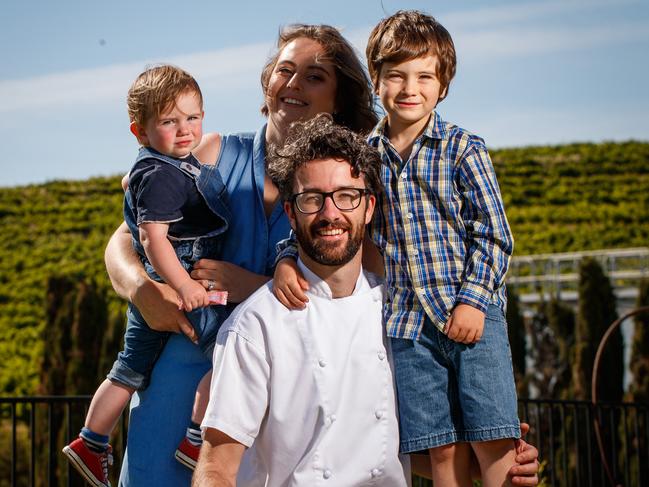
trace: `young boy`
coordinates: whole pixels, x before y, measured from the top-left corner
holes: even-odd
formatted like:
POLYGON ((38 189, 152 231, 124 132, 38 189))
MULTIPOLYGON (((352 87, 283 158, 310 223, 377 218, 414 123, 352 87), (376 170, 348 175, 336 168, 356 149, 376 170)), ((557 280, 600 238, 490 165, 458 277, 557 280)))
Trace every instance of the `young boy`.
MULTIPOLYGON (((509 485, 507 473, 515 463, 515 438, 520 437, 516 395, 505 319, 506 293, 504 281, 513 244, 494 170, 483 140, 445 121, 434 111, 438 103, 445 98, 456 67, 455 49, 449 33, 434 18, 416 11, 400 11, 377 24, 370 36, 366 51, 370 78, 387 114, 368 137, 368 142, 380 152, 385 193, 377 206, 371 236, 383 255, 387 283, 384 316, 394 358, 400 419, 401 453, 429 450, 434 484, 472 486, 469 465, 472 450, 476 453, 484 486, 509 485)), ((302 296, 294 281, 279 289, 293 301, 302 296)), ((288 272, 286 264, 277 272, 288 272)))
MULTIPOLYGON (((198 344, 210 359, 222 309, 209 304, 225 304, 225 292, 207 292, 200 283, 191 279, 189 272, 193 264, 202 257, 214 257, 217 252, 222 233, 227 229, 229 214, 224 198, 224 186, 213 166, 202 165, 190 152, 200 143, 202 135, 203 103, 199 86, 189 74, 175 66, 164 65, 148 69, 135 80, 128 93, 128 111, 131 122, 130 129, 142 147, 129 175, 124 207, 125 219, 132 233, 134 246, 139 253, 150 276, 168 283, 178 294, 179 304, 186 312, 200 339, 198 344)), ((154 364, 170 334, 151 330, 137 309, 129 302, 124 347, 110 372, 93 397, 83 428, 78 438, 62 450, 73 465, 92 485, 108 486, 107 465, 110 461, 109 435, 134 391, 146 388, 154 364)), ((176 459, 191 468, 195 466, 201 441, 199 424, 207 401, 197 401, 203 394, 205 399, 209 391, 209 372, 199 384, 192 422, 176 453, 176 459)))

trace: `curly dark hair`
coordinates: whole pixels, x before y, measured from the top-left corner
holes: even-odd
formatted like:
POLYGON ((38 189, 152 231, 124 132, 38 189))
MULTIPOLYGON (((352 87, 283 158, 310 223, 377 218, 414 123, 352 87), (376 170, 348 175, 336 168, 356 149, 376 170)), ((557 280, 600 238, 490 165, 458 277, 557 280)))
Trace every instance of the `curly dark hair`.
POLYGON ((375 149, 367 145, 365 138, 345 127, 336 124, 330 114, 321 113, 312 119, 291 124, 286 140, 282 147, 270 147, 267 159, 267 173, 278 187, 282 198, 286 201, 292 196, 295 171, 308 162, 317 159, 333 158, 347 161, 351 166, 352 176, 357 177, 363 175, 366 187, 372 194, 378 195, 383 189, 380 177, 381 157, 375 149))
MULTIPOLYGON (((277 43, 277 51, 273 54, 264 67, 261 76, 261 84, 265 96, 271 75, 283 48, 292 41, 299 38, 307 38, 318 42, 323 48, 326 58, 334 65, 337 83, 334 120, 339 124, 347 127, 353 131, 367 134, 376 124, 378 119, 374 110, 374 101, 368 77, 354 49, 336 28, 328 25, 293 24, 285 27, 280 31, 277 43)), ((264 116, 268 116, 268 108, 265 101, 260 110, 264 116)))

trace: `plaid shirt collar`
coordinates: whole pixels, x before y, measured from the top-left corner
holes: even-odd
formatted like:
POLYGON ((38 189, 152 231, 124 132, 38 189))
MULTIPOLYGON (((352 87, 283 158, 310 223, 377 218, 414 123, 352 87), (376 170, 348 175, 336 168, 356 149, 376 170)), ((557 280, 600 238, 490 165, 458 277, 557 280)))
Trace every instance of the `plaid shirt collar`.
MULTIPOLYGON (((425 137, 431 139, 444 140, 448 135, 446 124, 437 113, 436 111, 433 111, 430 117, 425 129, 420 137, 425 137)), ((387 116, 381 120, 368 136, 368 142, 372 145, 376 145, 379 139, 385 142, 390 142, 386 134, 387 116)))

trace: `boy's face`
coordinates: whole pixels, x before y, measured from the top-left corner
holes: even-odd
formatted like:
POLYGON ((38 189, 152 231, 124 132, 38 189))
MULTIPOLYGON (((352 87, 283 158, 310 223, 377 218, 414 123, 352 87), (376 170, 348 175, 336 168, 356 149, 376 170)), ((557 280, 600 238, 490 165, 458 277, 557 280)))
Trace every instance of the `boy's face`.
POLYGON ((166 109, 156 117, 149 119, 143 127, 132 122, 131 130, 142 145, 152 148, 161 153, 178 159, 187 156, 201 142, 203 113, 199 97, 195 92, 185 92, 178 96, 173 106, 166 109))
POLYGON ((437 77, 437 71, 438 61, 436 55, 428 55, 421 57, 397 63, 384 62, 379 75, 376 91, 387 113, 389 126, 394 129, 405 128, 414 125, 425 125, 431 113, 436 106, 441 94, 441 84, 437 77))

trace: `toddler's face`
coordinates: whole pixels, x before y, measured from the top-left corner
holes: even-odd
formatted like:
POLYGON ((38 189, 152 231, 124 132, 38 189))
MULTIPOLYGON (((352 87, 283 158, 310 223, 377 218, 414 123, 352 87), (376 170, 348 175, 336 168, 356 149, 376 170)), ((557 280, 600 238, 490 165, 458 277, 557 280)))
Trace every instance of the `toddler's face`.
POLYGON ((163 154, 177 158, 186 157, 201 142, 203 113, 199 97, 193 92, 186 92, 179 95, 174 106, 167 109, 158 116, 151 119, 144 126, 139 128, 139 138, 141 143, 154 149, 163 154))
POLYGON ((435 108, 440 97, 441 85, 437 75, 438 61, 436 55, 428 55, 398 63, 384 63, 379 74, 377 92, 387 113, 390 126, 399 125, 410 125, 417 122, 426 123, 430 114, 435 108))

